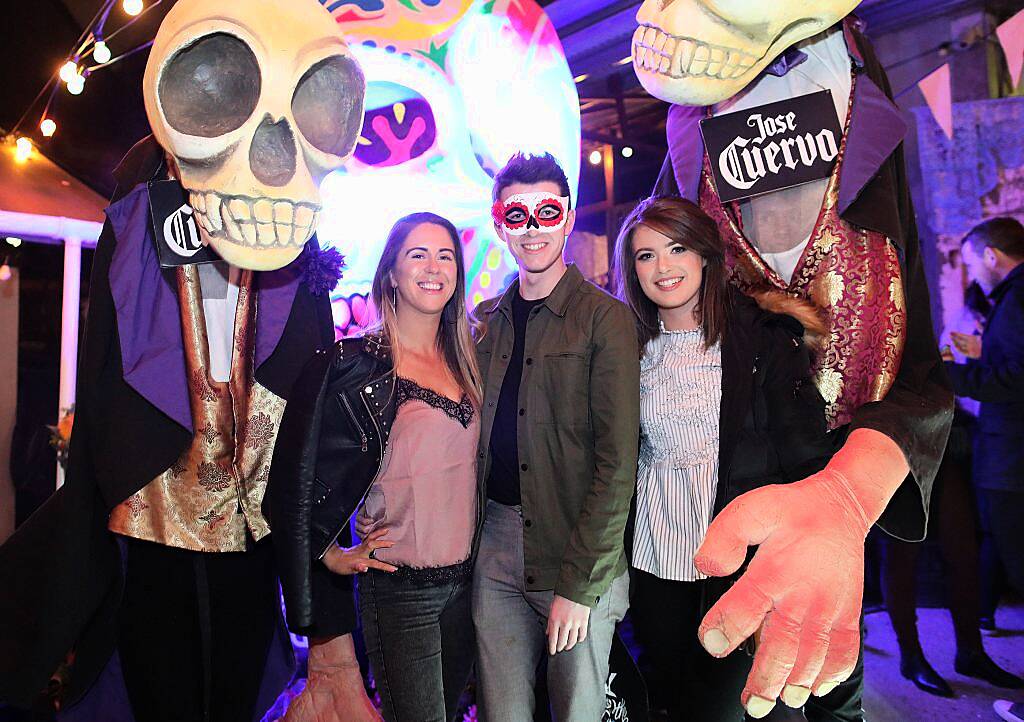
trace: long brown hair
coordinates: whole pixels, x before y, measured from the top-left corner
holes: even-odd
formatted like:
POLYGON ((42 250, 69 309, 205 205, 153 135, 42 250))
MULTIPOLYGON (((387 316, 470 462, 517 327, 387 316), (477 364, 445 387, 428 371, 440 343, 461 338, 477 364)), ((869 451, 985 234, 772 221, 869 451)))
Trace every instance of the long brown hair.
POLYGON ((421 212, 408 215, 398 220, 390 231, 372 282, 371 297, 377 316, 377 329, 383 336, 390 349, 397 369, 401 352, 397 331, 397 309, 391 289, 390 276, 406 238, 417 227, 423 224, 433 224, 446 229, 452 241, 457 271, 455 292, 442 311, 436 342, 454 379, 475 405, 479 407, 482 401, 482 387, 472 334, 475 324, 468 317, 465 300, 466 288, 464 255, 457 229, 450 221, 434 213, 421 212))
POLYGON ((625 220, 617 238, 614 255, 614 287, 618 297, 632 309, 636 317, 641 353, 648 342, 660 335, 658 307, 643 291, 635 267, 633 244, 634 231, 641 225, 665 236, 701 256, 705 261, 695 314, 702 325, 705 348, 721 340, 727 326, 730 310, 730 299, 724 253, 724 246, 715 222, 695 204, 688 200, 676 197, 651 197, 639 203, 625 220))

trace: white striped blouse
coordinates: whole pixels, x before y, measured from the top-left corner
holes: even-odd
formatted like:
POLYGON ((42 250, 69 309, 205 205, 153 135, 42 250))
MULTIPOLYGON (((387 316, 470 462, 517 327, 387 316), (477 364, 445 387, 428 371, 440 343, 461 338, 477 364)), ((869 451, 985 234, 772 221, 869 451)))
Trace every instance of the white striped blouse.
POLYGON ((707 578, 694 567, 693 558, 705 535, 711 520, 718 478, 719 422, 721 394, 721 351, 719 343, 705 350, 701 331, 666 332, 663 326, 661 335, 648 343, 641 365, 641 395, 640 402, 641 436, 633 559, 634 567, 663 579, 681 581, 691 581, 707 578))

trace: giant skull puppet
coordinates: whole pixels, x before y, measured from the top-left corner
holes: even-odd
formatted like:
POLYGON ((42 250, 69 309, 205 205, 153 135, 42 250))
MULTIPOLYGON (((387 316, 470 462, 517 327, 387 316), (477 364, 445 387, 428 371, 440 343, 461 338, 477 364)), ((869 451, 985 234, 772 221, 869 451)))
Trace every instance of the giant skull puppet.
POLYGON ((156 140, 175 160, 180 181, 187 190, 203 236, 228 263, 253 270, 273 270, 294 261, 315 230, 320 209, 318 184, 327 173, 340 167, 353 150, 362 124, 365 84, 361 68, 351 56, 331 15, 315 1, 251 0, 243 4, 180 0, 166 16, 156 36, 144 77, 144 103, 156 140))
POLYGON ((875 523, 899 539, 919 539, 924 535, 929 495, 950 425, 952 397, 932 332, 929 299, 901 147, 906 129, 882 66, 856 19, 848 17, 858 0, 645 0, 637 15, 631 55, 638 79, 651 94, 672 104, 667 123, 669 153, 656 189, 659 195, 679 195, 699 204, 719 227, 734 286, 755 293, 768 290, 813 303, 830 328, 814 359, 814 383, 827 403, 842 405, 844 417, 826 416, 842 446, 822 470, 792 483, 758 486, 734 498, 714 517, 693 563, 709 576, 734 576, 734 584, 712 604, 697 632, 706 650, 718 658, 734 654, 743 641, 755 635, 759 643, 740 699, 750 717, 765 717, 779 699, 792 707, 804 707, 807 719, 863 719, 859 708, 864 676, 858 673, 865 536, 875 523), (700 122, 709 116, 750 110, 828 89, 845 133, 840 158, 828 177, 729 203, 722 201, 710 170, 700 122), (796 268, 770 260, 788 254, 796 268), (745 566, 749 546, 758 548, 745 566))
POLYGON ((795 43, 823 31, 851 12, 861 0, 774 0, 770 2, 745 0, 645 0, 637 15, 638 26, 632 41, 633 64, 638 78, 648 93, 668 102, 684 105, 709 105, 732 97, 754 79, 781 52, 795 43))

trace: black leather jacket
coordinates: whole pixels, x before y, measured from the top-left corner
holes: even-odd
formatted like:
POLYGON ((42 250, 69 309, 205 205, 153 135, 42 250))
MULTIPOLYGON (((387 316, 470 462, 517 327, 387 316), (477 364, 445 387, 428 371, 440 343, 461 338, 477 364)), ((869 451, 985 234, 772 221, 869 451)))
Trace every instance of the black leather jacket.
POLYGON ((342 340, 328 349, 320 349, 307 364, 294 385, 281 424, 272 461, 264 511, 270 519, 289 624, 294 631, 314 626, 313 567, 342 533, 379 471, 396 411, 395 380, 392 357, 377 335, 342 340))

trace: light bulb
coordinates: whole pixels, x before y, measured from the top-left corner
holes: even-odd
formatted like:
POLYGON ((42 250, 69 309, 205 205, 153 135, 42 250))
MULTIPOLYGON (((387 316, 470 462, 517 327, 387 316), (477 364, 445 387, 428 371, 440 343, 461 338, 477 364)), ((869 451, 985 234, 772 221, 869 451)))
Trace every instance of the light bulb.
POLYGON ((22 163, 26 161, 31 155, 33 148, 31 140, 26 137, 19 137, 16 142, 15 155, 16 162, 22 163))
POLYGON ((72 60, 68 60, 60 69, 59 74, 61 81, 67 83, 75 76, 78 74, 78 68, 76 62, 72 60))
POLYGON ((11 236, 6 238, 6 242, 13 247, 17 248, 23 243, 21 238, 11 236))
POLYGON ((49 118, 44 118, 40 124, 40 131, 44 137, 52 137, 56 130, 56 122, 49 118))
POLYGON ((123 0, 122 7, 125 13, 132 16, 140 14, 143 9, 144 5, 142 0, 123 0))
POLYGON ((589 162, 594 165, 599 165, 602 161, 602 154, 599 150, 595 150, 590 153, 589 158, 589 162))
POLYGON ((0 282, 5 282, 9 280, 12 276, 12 270, 8 264, 4 263, 3 265, 0 265, 0 282))
POLYGON ((628 146, 624 146, 621 151, 622 156, 627 159, 632 157, 634 153, 633 147, 628 146))
POLYGON ((84 77, 80 75, 75 75, 72 79, 67 82, 67 91, 73 95, 78 95, 82 93, 84 89, 84 77))
POLYGON ((93 59, 100 64, 106 64, 111 58, 111 52, 103 40, 96 40, 93 50, 93 59))

